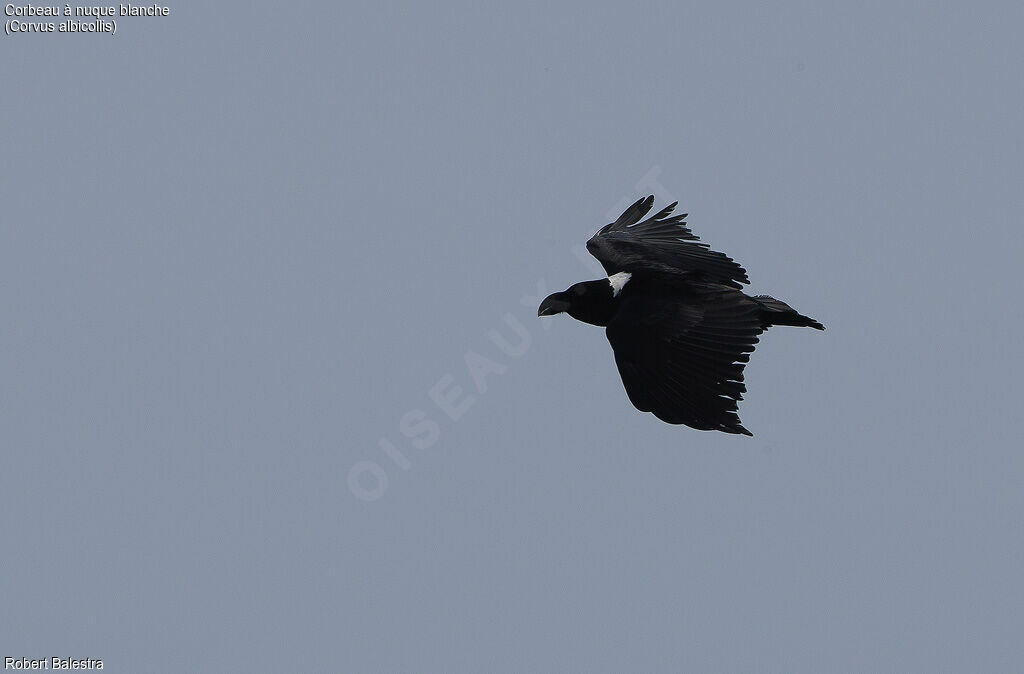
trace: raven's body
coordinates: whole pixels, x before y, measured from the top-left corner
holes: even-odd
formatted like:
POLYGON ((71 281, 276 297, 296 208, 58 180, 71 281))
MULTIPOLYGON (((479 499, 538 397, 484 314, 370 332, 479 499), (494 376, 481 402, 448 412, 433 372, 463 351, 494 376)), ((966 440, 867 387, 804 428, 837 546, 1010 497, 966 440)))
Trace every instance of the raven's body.
POLYGON ((630 400, 639 410, 651 412, 664 421, 704 430, 717 430, 750 435, 737 418, 737 403, 745 389, 742 370, 762 331, 773 325, 805 326, 824 329, 820 323, 795 311, 785 303, 768 296, 748 296, 739 289, 748 281, 745 270, 731 259, 699 242, 682 220, 686 215, 670 216, 675 203, 641 223, 653 203, 653 195, 634 203, 617 221, 601 229, 586 245, 607 270, 610 278, 578 283, 545 299, 538 310, 539 316, 565 312, 580 321, 603 327, 614 350, 617 365, 630 400))

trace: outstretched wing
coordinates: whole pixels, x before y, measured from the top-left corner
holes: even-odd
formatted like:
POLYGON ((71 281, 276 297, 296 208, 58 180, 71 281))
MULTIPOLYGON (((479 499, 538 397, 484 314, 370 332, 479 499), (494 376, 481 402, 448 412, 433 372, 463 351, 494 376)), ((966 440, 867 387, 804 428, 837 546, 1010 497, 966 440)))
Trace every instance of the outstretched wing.
POLYGON ((684 424, 693 428, 751 435, 739 422, 737 403, 745 390, 743 371, 763 329, 759 306, 741 293, 723 288, 706 288, 698 291, 694 298, 683 301, 671 298, 637 296, 624 298, 616 315, 606 330, 625 389, 634 406, 671 424, 684 424))
POLYGON ((615 222, 602 228, 587 243, 588 251, 599 260, 609 275, 624 271, 629 272, 650 271, 677 274, 681 272, 697 275, 707 280, 738 288, 749 282, 746 271, 736 262, 724 254, 710 249, 708 244, 701 243, 684 222, 686 214, 671 216, 677 202, 671 204, 650 218, 640 221, 652 208, 654 199, 652 195, 634 202, 615 222))

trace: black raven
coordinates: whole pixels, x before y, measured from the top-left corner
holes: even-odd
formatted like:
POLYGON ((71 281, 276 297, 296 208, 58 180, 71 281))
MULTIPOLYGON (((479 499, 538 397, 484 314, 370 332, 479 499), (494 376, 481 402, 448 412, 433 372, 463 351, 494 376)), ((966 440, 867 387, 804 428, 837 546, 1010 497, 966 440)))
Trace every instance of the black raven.
POLYGON ((588 250, 599 260, 609 276, 605 279, 576 283, 567 290, 550 295, 539 305, 539 317, 565 312, 582 322, 605 327, 625 389, 634 406, 669 423, 686 425, 696 429, 750 435, 737 416, 737 404, 745 390, 743 368, 758 341, 758 335, 772 325, 804 326, 824 330, 824 325, 796 311, 786 303, 766 295, 748 296, 739 290, 749 281, 746 271, 728 256, 709 249, 684 223, 685 214, 671 216, 675 202, 642 222, 654 204, 653 194, 632 204, 616 221, 603 227, 587 243, 588 250))

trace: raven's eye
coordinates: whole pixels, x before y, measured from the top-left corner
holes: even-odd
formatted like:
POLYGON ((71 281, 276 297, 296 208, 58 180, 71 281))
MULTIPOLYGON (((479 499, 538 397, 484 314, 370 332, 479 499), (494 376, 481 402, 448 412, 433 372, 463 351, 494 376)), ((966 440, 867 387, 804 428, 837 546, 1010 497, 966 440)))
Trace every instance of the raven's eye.
POLYGON ((577 295, 583 295, 586 291, 586 287, 582 284, 577 284, 572 287, 572 291, 577 295))

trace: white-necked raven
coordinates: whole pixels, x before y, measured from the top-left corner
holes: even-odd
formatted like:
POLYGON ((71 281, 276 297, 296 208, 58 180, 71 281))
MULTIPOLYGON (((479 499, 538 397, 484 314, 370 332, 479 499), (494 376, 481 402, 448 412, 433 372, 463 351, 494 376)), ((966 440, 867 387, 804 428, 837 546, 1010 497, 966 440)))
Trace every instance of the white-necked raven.
POLYGON ((779 300, 766 295, 749 296, 741 292, 742 284, 750 283, 745 270, 728 256, 709 249, 684 223, 685 214, 672 216, 675 202, 646 220, 640 220, 652 209, 653 194, 632 204, 616 221, 602 228, 587 243, 588 250, 599 260, 609 276, 605 279, 576 283, 567 290, 550 295, 539 305, 539 317, 565 312, 577 320, 605 328, 625 389, 635 407, 671 424, 685 424, 696 429, 753 435, 740 424, 736 406, 745 391, 743 368, 758 341, 758 335, 772 325, 806 326, 821 330, 825 327, 779 300))

